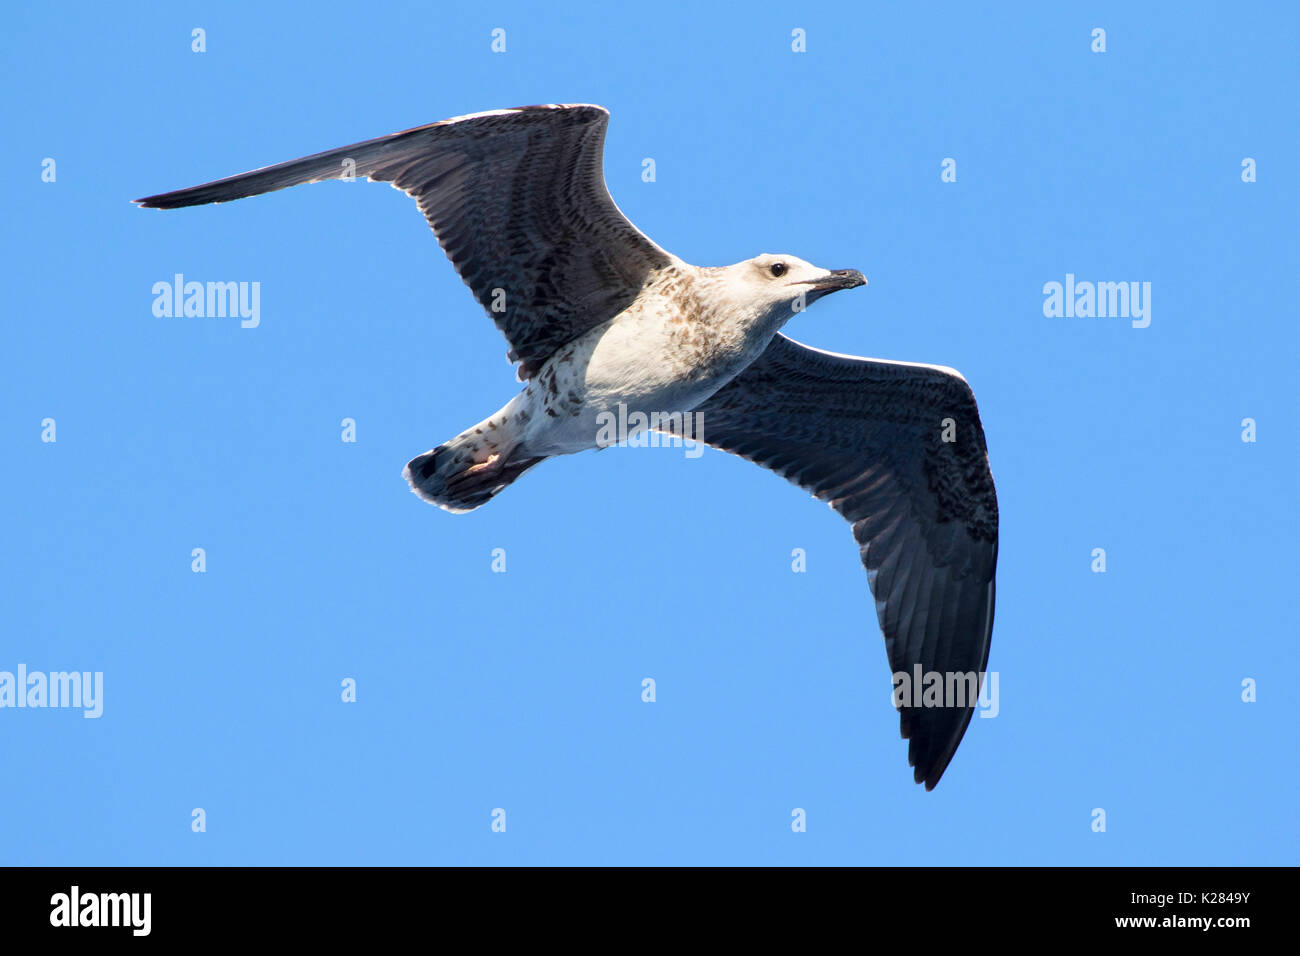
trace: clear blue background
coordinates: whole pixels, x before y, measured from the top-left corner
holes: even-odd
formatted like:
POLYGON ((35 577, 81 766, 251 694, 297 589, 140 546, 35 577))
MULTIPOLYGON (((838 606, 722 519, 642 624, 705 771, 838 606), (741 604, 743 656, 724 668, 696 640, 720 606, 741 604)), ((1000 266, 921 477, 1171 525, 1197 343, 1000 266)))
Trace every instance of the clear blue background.
POLYGON ((104 671, 104 717, 57 710, 0 710, 0 862, 21 864, 472 863, 1296 864, 1296 630, 1297 88, 1300 15, 1291 4, 745 5, 403 5, 278 10, 261 3, 167 4, 149 8, 23 4, 8 10, 3 41, 6 319, 0 332, 0 433, 3 437, 0 669, 104 671), (327 183, 229 205, 158 213, 128 201, 454 115, 535 102, 599 102, 612 110, 605 174, 624 212, 659 243, 691 262, 724 265, 768 250, 865 271, 870 287, 829 298, 786 327, 795 338, 836 351, 951 365, 965 372, 980 401, 1003 518, 991 669, 1000 672, 1000 716, 975 721, 938 789, 914 786, 889 696, 888 665, 855 546, 840 518, 779 478, 726 454, 628 448, 548 462, 474 515, 454 517, 417 502, 399 476, 404 462, 500 407, 517 389, 501 338, 453 273, 409 199, 382 185, 327 183), (193 279, 260 281, 262 324, 153 317, 151 286, 180 272, 193 279), (1065 277, 1152 282, 1152 321, 1044 318, 1042 285, 1065 277), (340 702, 342 678, 358 680, 359 702, 340 702), (507 29, 507 54, 489 51, 492 28, 507 29), (958 160, 958 183, 940 183, 943 158, 958 160), (207 29, 207 53, 190 52, 191 28, 207 29), (42 418, 57 419, 57 444, 40 442, 42 418), (1242 679, 1258 680, 1258 703, 1240 702, 1242 679), (358 421, 357 444, 339 440, 343 417, 358 421), (808 573, 791 573, 791 549, 807 550, 808 573), (1258 443, 1240 441, 1242 418, 1258 421, 1258 443), (193 547, 207 549, 207 573, 190 572, 193 547), (791 833, 793 807, 807 810, 808 833, 791 833), (1245 156, 1258 160, 1258 183, 1240 181, 1245 156), (490 832, 494 807, 508 810, 507 833, 490 832), (492 549, 506 549, 508 573, 491 573, 492 549), (642 678, 657 680, 658 702, 640 701, 642 678), (207 833, 190 832, 192 808, 207 811, 207 833), (57 182, 40 181, 42 158, 57 159, 57 182), (807 53, 790 52, 793 28, 807 30, 807 53), (1106 54, 1089 50, 1096 26, 1109 34, 1106 54), (641 182, 642 158, 657 160, 657 182, 641 182), (1107 573, 1090 572, 1095 547, 1108 553, 1107 573))

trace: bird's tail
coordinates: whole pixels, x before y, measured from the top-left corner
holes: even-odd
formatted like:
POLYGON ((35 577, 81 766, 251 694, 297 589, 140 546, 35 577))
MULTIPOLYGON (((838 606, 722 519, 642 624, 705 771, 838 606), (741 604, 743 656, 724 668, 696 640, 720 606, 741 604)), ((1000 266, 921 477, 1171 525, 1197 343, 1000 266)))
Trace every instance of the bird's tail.
POLYGON ((510 432, 510 405, 502 411, 451 440, 411 460, 404 469, 403 476, 421 499, 453 513, 464 513, 480 507, 533 466, 546 458, 523 454, 510 432))

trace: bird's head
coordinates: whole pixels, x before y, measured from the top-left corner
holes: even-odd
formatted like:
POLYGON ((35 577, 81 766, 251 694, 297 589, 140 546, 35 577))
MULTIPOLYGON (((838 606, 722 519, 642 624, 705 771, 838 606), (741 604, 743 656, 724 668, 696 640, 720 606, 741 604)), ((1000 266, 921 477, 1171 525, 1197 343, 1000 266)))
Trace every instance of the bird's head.
POLYGON ((730 286, 752 305, 783 322, 799 312, 818 299, 833 292, 867 285, 867 279, 857 270, 826 270, 792 255, 764 254, 725 268, 730 286))

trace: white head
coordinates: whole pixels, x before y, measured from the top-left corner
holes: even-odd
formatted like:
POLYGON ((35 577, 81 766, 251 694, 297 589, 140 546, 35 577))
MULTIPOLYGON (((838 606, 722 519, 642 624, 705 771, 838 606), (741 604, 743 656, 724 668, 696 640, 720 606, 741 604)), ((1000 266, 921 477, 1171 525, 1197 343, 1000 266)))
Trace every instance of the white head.
POLYGON ((775 319, 782 323, 821 297, 836 291, 867 285, 867 281, 858 270, 826 270, 791 255, 763 254, 718 270, 732 300, 755 319, 775 319))

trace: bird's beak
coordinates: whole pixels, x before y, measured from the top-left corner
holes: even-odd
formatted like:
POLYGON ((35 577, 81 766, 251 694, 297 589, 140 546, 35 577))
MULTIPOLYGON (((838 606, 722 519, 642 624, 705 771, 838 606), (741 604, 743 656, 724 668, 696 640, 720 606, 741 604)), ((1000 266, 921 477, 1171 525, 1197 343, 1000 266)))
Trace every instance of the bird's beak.
POLYGON ((811 286, 814 291, 824 294, 867 285, 867 280, 860 271, 849 269, 832 270, 820 278, 803 283, 811 286))

